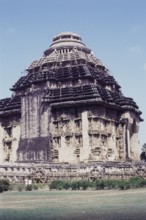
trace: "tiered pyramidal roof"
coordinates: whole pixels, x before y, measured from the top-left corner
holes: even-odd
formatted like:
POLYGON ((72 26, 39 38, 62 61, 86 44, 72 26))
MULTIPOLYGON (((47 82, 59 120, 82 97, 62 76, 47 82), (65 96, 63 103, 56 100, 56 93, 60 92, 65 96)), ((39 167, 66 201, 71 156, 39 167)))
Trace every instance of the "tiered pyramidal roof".
POLYGON ((27 75, 21 77, 13 86, 11 90, 16 92, 17 100, 19 102, 16 102, 16 97, 9 99, 1 100, 0 105, 0 113, 2 114, 9 109, 8 108, 12 110, 15 105, 15 101, 20 109, 19 98, 18 94, 22 94, 22 91, 33 86, 38 85, 49 82, 44 88, 42 98, 42 102, 48 102, 52 104, 57 106, 64 105, 70 105, 80 103, 87 103, 99 102, 105 105, 111 105, 122 110, 128 109, 128 110, 136 112, 140 116, 141 112, 139 111, 138 107, 132 98, 128 98, 123 95, 120 89, 120 85, 116 81, 113 76, 110 75, 109 71, 106 67, 101 61, 101 60, 95 57, 90 49, 88 49, 82 41, 81 37, 74 33, 68 32, 64 32, 59 34, 53 38, 53 41, 49 49, 45 50, 42 58, 33 62, 27 69, 27 75), (51 86, 48 85, 55 85, 51 86))

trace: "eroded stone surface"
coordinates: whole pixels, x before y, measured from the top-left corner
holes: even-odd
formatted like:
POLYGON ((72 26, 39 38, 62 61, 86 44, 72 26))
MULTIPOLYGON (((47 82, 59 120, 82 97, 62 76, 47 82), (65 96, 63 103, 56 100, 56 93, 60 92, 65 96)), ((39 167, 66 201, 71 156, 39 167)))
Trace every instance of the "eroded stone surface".
POLYGON ((49 49, 44 52, 44 56, 39 60, 33 62, 27 69, 27 74, 19 79, 12 88, 13 94, 11 98, 0 100, 0 163, 8 162, 47 163, 77 163, 81 162, 86 163, 93 161, 111 161, 119 162, 133 160, 139 160, 139 155, 138 148, 139 142, 138 138, 139 122, 142 121, 138 107, 132 98, 128 98, 123 95, 118 84, 103 63, 93 55, 92 51, 85 46, 80 36, 69 32, 60 34, 55 37, 49 49))

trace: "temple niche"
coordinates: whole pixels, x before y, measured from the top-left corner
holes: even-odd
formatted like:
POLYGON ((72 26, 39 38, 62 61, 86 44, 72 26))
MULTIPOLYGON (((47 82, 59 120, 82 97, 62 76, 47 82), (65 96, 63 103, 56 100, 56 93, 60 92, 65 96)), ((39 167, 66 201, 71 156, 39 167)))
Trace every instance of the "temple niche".
POLYGON ((1 145, 0 152, 0 161, 3 162, 13 162, 17 160, 17 151, 20 138, 20 121, 19 117, 12 117, 10 121, 10 119, 8 115, 7 117, 5 117, 1 120, 0 131, 0 147, 1 145))
POLYGON ((42 58, 33 62, 26 70, 26 75, 21 77, 12 87, 13 94, 12 97, 0 100, 0 163, 8 162, 44 163, 74 163, 96 161, 110 161, 121 162, 135 160, 139 159, 138 147, 139 143, 138 136, 139 124, 142 120, 140 111, 137 105, 132 98, 125 97, 121 91, 121 87, 110 73, 106 66, 102 63, 100 59, 95 57, 90 49, 86 47, 79 35, 69 32, 63 32, 54 37, 52 43, 49 48, 45 50, 42 58))

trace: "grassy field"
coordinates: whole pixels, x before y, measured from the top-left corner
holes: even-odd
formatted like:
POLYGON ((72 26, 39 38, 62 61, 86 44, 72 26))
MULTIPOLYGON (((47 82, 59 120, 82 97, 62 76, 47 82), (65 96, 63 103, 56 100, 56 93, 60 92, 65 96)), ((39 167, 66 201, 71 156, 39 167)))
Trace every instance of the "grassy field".
POLYGON ((9 192, 5 192, 0 194, 0 220, 84 220, 125 220, 136 220, 140 219, 142 220, 146 219, 146 189, 137 189, 133 190, 127 190, 123 191, 119 190, 115 190, 87 191, 51 191, 45 190, 35 191, 9 192))

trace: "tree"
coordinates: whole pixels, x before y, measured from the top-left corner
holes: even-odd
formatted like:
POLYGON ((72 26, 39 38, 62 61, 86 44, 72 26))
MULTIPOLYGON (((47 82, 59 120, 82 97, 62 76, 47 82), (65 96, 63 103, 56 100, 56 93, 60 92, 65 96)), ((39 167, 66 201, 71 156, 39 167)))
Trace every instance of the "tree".
POLYGON ((140 155, 140 159, 146 162, 146 143, 144 143, 142 147, 142 153, 140 155))

